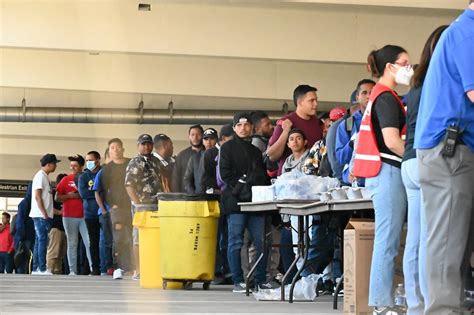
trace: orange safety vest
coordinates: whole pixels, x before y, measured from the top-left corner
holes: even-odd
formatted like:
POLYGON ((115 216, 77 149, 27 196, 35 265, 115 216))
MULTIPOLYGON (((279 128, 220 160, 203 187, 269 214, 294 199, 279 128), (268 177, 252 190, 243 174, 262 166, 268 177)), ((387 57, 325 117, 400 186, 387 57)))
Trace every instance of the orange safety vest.
MULTIPOLYGON (((403 160, 396 155, 389 154, 380 152, 378 147, 373 129, 372 118, 371 114, 373 105, 380 94, 387 92, 392 93, 398 101, 404 114, 406 113, 404 105, 398 95, 390 88, 381 84, 377 83, 372 90, 370 95, 368 104, 362 119, 359 132, 359 138, 354 161, 353 174, 355 177, 368 178, 377 176, 379 173, 382 165, 381 158, 391 159, 400 162, 403 160)), ((401 136, 405 134, 405 126, 400 133, 401 136)))

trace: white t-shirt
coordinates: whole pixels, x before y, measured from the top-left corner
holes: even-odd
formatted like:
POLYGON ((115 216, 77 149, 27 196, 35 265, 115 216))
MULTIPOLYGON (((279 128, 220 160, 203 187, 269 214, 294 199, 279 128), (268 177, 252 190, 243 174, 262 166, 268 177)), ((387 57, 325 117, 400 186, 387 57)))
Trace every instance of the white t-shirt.
POLYGON ((35 192, 38 188, 42 190, 42 194, 41 194, 44 206, 46 210, 47 214, 49 218, 53 218, 53 199, 51 186, 48 175, 42 170, 41 170, 36 173, 33 179, 32 186, 32 201, 31 206, 30 217, 43 217, 43 215, 37 204, 35 197, 35 192))

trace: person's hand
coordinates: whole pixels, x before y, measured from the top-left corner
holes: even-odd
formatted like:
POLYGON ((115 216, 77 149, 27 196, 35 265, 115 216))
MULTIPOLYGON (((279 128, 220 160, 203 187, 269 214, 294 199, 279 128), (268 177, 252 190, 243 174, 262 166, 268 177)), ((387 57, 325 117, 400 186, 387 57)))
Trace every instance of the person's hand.
POLYGON ((282 127, 283 131, 288 132, 291 130, 293 124, 291 120, 287 119, 282 122, 282 127))
POLYGON ((106 210, 101 208, 101 211, 102 215, 106 215, 107 213, 107 211, 106 210))

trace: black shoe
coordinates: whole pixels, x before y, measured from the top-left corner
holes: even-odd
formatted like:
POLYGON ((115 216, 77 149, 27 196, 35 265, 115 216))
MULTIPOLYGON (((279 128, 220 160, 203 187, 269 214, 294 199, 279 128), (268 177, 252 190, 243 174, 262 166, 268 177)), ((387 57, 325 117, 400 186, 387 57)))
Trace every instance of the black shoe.
POLYGON ((101 274, 100 270, 98 269, 94 269, 91 273, 91 275, 100 276, 101 274))
POLYGON ((334 285, 333 281, 329 280, 325 280, 323 284, 323 289, 322 294, 325 295, 332 295, 332 294, 334 291, 334 285))

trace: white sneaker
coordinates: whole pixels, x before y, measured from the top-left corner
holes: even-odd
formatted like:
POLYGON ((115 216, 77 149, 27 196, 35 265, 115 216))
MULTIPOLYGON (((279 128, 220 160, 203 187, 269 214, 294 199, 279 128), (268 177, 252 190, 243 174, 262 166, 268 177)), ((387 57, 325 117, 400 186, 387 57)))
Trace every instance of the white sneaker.
POLYGON ((113 279, 116 280, 123 279, 123 270, 119 268, 119 269, 114 270, 113 275, 113 279))
POLYGON ((77 274, 76 273, 71 271, 68 275, 71 276, 76 276, 77 274))
POLYGON ((48 276, 53 275, 53 273, 49 270, 45 270, 45 271, 40 273, 41 275, 48 276))

